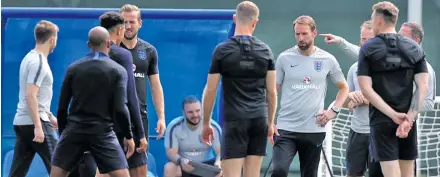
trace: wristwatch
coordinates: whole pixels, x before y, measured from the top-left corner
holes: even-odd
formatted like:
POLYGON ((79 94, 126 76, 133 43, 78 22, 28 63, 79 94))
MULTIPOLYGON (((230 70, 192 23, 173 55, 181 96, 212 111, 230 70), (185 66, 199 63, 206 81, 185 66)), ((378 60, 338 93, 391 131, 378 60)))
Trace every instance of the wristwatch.
POLYGON ((340 109, 341 108, 337 107, 334 106, 330 109, 337 114, 339 114, 340 110, 340 109))

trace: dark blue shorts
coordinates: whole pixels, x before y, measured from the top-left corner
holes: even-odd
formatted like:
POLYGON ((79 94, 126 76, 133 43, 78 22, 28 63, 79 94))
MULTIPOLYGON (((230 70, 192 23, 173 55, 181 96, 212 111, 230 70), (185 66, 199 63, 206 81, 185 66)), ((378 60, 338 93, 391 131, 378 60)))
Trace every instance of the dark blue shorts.
POLYGON ((78 164, 80 160, 83 156, 84 152, 89 151, 95 160, 96 164, 99 169, 100 173, 108 173, 117 170, 123 169, 127 169, 128 167, 126 160, 125 155, 120 145, 114 132, 112 130, 111 132, 98 135, 84 134, 79 133, 63 132, 59 141, 55 149, 54 154, 52 158, 52 165, 60 168, 70 172, 74 166, 78 164))
MULTIPOLYGON (((132 156, 128 159, 127 160, 128 166, 131 170, 131 168, 135 168, 144 165, 146 165, 148 161, 147 157, 147 153, 143 152, 144 153, 139 153, 135 150, 135 151, 132 156)), ((124 137, 121 135, 117 135, 120 146, 123 147, 124 137)), ((135 141, 135 148, 136 148, 139 147, 139 141, 135 141)), ((134 139, 137 140, 137 138, 134 139)))

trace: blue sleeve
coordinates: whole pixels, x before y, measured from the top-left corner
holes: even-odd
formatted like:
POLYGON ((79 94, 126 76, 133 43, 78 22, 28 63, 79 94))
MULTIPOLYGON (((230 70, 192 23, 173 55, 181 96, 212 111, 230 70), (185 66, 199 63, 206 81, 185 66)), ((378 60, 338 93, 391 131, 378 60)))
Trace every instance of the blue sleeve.
POLYGON ((68 109, 71 99, 72 95, 71 82, 72 77, 71 72, 72 68, 70 67, 69 67, 66 72, 65 77, 62 84, 61 91, 59 98, 58 110, 57 114, 58 126, 60 135, 61 134, 65 128, 67 123, 68 109))
POLYGON ((124 49, 121 53, 121 61, 120 65, 121 65, 126 69, 127 73, 127 99, 128 103, 127 105, 129 110, 131 121, 135 128, 136 137, 140 139, 145 137, 144 129, 141 118, 140 113, 140 109, 136 90, 134 77, 133 66, 133 59, 131 53, 124 49))

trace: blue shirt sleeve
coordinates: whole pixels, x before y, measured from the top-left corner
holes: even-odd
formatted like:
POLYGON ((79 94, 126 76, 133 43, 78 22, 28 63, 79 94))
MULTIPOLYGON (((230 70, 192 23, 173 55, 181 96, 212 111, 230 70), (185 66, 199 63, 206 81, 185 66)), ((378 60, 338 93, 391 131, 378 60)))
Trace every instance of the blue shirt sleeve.
POLYGON ((127 105, 129 110, 131 121, 135 128, 136 137, 140 139, 145 137, 144 127, 143 126, 140 114, 140 108, 135 85, 133 67, 133 60, 132 56, 130 52, 124 49, 120 51, 120 62, 119 64, 125 68, 127 72, 127 99, 128 103, 127 105))

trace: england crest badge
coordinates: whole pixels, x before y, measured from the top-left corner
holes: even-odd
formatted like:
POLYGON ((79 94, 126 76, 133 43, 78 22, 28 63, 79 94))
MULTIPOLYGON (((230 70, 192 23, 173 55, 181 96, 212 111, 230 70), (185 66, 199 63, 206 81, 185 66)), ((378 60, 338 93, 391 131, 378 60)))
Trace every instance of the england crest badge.
POLYGON ((138 56, 140 60, 146 60, 147 58, 146 51, 144 50, 138 50, 138 56))
POLYGON ((323 61, 314 61, 314 67, 315 71, 319 72, 322 71, 323 67, 323 61))

